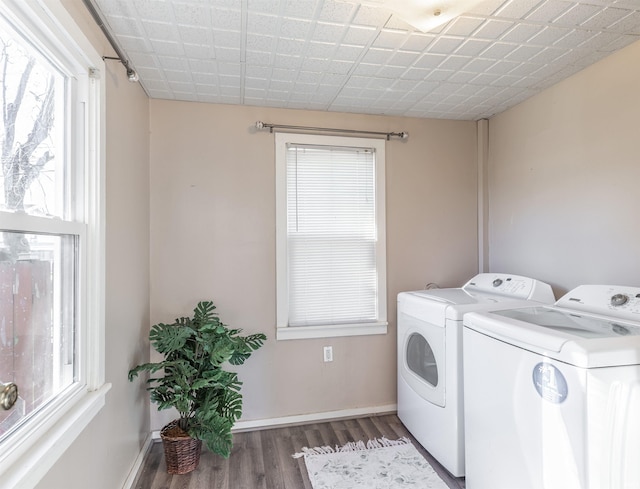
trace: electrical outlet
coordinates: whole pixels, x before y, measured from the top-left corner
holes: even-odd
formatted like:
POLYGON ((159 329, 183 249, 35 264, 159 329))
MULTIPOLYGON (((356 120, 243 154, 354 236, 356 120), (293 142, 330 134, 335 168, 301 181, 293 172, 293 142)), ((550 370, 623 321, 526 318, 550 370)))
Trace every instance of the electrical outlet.
POLYGON ((332 346, 325 346, 323 349, 323 354, 324 362, 332 362, 333 360, 333 353, 332 346))

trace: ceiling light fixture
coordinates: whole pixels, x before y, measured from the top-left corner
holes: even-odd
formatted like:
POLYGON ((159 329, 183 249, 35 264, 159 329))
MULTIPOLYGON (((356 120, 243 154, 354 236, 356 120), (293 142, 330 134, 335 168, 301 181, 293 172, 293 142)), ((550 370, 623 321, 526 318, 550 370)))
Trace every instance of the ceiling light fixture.
POLYGON ((474 7, 486 0, 361 0, 357 3, 370 7, 382 8, 391 12, 422 32, 428 32, 448 22, 452 19, 470 11, 474 7))

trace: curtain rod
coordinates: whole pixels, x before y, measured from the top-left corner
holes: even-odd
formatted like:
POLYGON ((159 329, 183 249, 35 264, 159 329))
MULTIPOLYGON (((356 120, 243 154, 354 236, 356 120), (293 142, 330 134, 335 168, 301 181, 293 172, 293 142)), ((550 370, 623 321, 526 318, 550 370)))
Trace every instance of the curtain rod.
POLYGON ((266 128, 272 133, 274 129, 286 129, 290 130, 313 131, 356 134, 385 136, 388 141, 392 137, 397 137, 401 139, 406 139, 410 136, 408 132, 384 132, 359 130, 328 128, 303 126, 297 126, 276 124, 266 123, 261 121, 257 121, 254 126, 260 130, 266 128))
POLYGON ((91 0, 82 0, 85 6, 115 52, 118 57, 102 56, 103 60, 119 60, 125 67, 127 76, 129 81, 134 82, 140 81, 137 73, 133 68, 129 60, 115 39, 109 31, 98 10, 91 0))

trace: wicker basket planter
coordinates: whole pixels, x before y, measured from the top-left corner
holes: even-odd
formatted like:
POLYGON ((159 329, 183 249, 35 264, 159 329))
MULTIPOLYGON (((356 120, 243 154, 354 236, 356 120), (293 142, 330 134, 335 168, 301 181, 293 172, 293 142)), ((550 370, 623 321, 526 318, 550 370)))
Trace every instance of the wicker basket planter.
POLYGON ((177 425, 177 420, 175 420, 165 426, 160 433, 163 444, 168 474, 186 474, 196 469, 199 463, 202 445, 202 441, 192 438, 177 425))

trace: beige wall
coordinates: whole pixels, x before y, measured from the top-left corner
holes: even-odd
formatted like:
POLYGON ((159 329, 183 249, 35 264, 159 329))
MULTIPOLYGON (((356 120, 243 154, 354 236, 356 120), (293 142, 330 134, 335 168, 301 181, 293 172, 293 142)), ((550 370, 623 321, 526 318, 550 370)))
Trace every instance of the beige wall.
POLYGON ((638 118, 640 111, 640 41, 612 55, 538 95, 490 120, 489 193, 490 266, 492 271, 508 271, 536 277, 552 283, 558 296, 580 284, 593 283, 640 286, 640 190, 640 125, 638 118))
MULTIPOLYGON (((166 321, 191 312, 197 301, 211 299, 216 303, 223 322, 251 333, 261 331, 268 335, 268 343, 241 368, 245 399, 243 420, 251 420, 390 405, 396 403, 395 297, 400 290, 422 288, 430 281, 445 286, 460 285, 477 271, 476 220, 476 123, 340 114, 151 100, 151 322, 166 321), (275 341, 275 241, 274 136, 267 131, 256 132, 254 125, 257 120, 274 123, 389 131, 409 131, 409 140, 387 142, 387 230, 389 331, 387 335, 327 339, 275 341), (335 361, 331 363, 322 362, 322 345, 333 345, 335 361)), ((152 429, 159 429, 172 415, 152 411, 152 429)))
MULTIPOLYGON (((148 358, 149 291, 149 193, 148 100, 140 85, 128 82, 122 64, 108 61, 105 74, 107 91, 106 140, 106 381, 112 384, 103 409, 45 477, 37 487, 43 489, 116 489, 122 487, 149 431, 148 399, 140 383, 128 383, 127 371, 134 364, 148 358)), ((100 53, 111 55, 101 34, 79 0, 64 0, 65 5, 100 53)))

